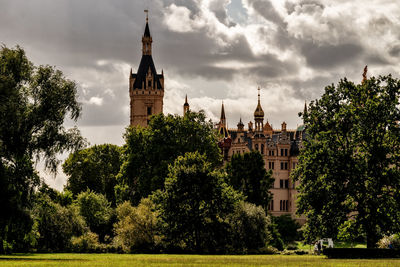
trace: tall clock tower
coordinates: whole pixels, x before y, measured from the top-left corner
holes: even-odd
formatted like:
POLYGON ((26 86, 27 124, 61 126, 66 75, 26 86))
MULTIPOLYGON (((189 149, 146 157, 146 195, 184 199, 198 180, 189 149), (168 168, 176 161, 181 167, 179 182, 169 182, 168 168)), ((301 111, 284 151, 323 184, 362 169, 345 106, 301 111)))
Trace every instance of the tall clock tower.
MULTIPOLYGON (((130 126, 135 126, 139 125, 145 127, 147 126, 151 115, 158 114, 163 112, 164 81, 164 77, 163 70, 161 74, 157 74, 157 72, 152 57, 152 39, 149 28, 148 19, 148 14, 147 14, 144 34, 142 38, 142 58, 137 73, 132 73, 132 68, 130 73, 129 80, 130 108, 130 126)), ((145 12, 148 13, 147 9, 145 12)))

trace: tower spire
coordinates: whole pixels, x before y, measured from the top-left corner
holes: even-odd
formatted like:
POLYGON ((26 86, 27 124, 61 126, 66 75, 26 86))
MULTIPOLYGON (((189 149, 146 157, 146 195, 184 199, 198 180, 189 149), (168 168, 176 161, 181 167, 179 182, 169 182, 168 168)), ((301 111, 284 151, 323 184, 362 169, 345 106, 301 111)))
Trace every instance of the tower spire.
POLYGON ((149 11, 147 9, 143 11, 146 13, 146 24, 144 34, 142 38, 143 49, 142 47, 143 56, 144 55, 151 55, 152 53, 152 38, 150 32, 148 21, 148 13, 149 11))
POLYGON ((226 120, 224 108, 224 104, 222 100, 221 114, 220 119, 220 124, 226 127, 226 120))

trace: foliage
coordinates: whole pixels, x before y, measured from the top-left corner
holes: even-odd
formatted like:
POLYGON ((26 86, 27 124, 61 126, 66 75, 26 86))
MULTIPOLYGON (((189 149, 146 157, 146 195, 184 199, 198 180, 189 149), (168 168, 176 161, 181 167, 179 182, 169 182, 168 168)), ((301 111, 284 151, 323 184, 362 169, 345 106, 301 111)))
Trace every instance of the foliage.
POLYGON ((283 241, 286 243, 292 242, 299 239, 298 228, 299 230, 300 226, 294 219, 292 219, 290 215, 280 215, 282 216, 273 217, 272 216, 273 220, 277 227, 277 229, 283 241))
POLYGON ((124 161, 118 179, 119 181, 116 190, 120 201, 126 200, 130 200, 133 205, 137 205, 142 198, 146 197, 154 191, 163 188, 165 179, 168 173, 168 165, 173 163, 178 156, 182 156, 187 152, 193 152, 198 151, 206 156, 209 161, 214 165, 219 164, 221 159, 220 152, 217 146, 217 137, 214 131, 212 122, 206 122, 204 112, 199 113, 189 112, 183 117, 170 115, 166 116, 162 114, 156 115, 152 117, 147 128, 137 127, 128 127, 125 135, 126 144, 124 148, 124 161))
POLYGON ((95 193, 89 190, 80 193, 77 197, 74 203, 77 207, 81 215, 82 215, 91 231, 99 235, 101 243, 107 240, 106 235, 112 234, 112 226, 114 222, 115 218, 114 211, 111 207, 110 204, 104 195, 95 193))
POLYGON ((78 209, 74 206, 64 207, 52 201, 47 195, 39 193, 36 200, 32 211, 34 220, 34 226, 32 230, 33 234, 36 236, 37 242, 37 249, 40 251, 52 252, 69 250, 70 246, 70 240, 72 236, 78 236, 85 232, 87 229, 84 219, 79 213, 78 209))
POLYGON ((257 206, 251 203, 241 202, 235 209, 233 213, 228 216, 228 218, 231 228, 232 239, 231 243, 235 252, 244 253, 253 251, 253 252, 266 246, 271 237, 268 231, 268 226, 270 223, 270 218, 267 217, 264 210, 261 206, 257 206))
POLYGON ((117 211, 118 221, 115 225, 115 231, 116 235, 115 239, 117 244, 121 246, 125 252, 142 251, 154 251, 159 244, 161 239, 159 235, 159 222, 156 211, 154 211, 154 205, 149 198, 142 199, 137 207, 132 207, 129 202, 125 202, 117 207, 117 211))
MULTIPOLYGON (((23 239, 30 230, 32 222, 29 218, 29 210, 31 204, 34 187, 39 185, 39 179, 33 167, 33 159, 44 159, 46 169, 47 168, 55 172, 58 162, 56 154, 81 147, 84 143, 77 128, 66 130, 63 125, 64 120, 69 113, 71 120, 77 120, 80 114, 81 108, 76 99, 76 86, 74 82, 66 79, 61 72, 49 66, 43 66, 35 67, 27 58, 23 49, 19 47, 12 49, 2 46, 0 50, 0 182, 0 202, 2 206, 2 211, 0 217, 0 244, 8 244, 14 244, 16 249, 22 249, 23 239)), ((4 247, 0 245, 0 254, 4 247)))
POLYGON ((386 236, 385 236, 379 240, 377 245, 379 249, 380 248, 388 248, 399 249, 400 247, 400 238, 399 234, 392 234, 394 235, 386 236))
POLYGON ((269 244, 270 245, 280 251, 283 251, 284 249, 284 243, 278 230, 278 226, 277 225, 272 218, 271 220, 270 218, 271 223, 268 226, 268 230, 271 235, 271 240, 269 244))
POLYGON ((265 163, 261 154, 257 151, 253 151, 249 153, 239 154, 234 154, 226 167, 230 183, 235 189, 242 192, 247 197, 246 201, 262 206, 266 211, 268 203, 272 200, 272 195, 269 190, 273 185, 274 179, 272 176, 272 172, 267 172, 265 168, 265 163))
POLYGON ((303 115, 307 131, 307 139, 299 157, 299 165, 293 173, 293 178, 300 182, 298 202, 298 213, 307 215, 307 220, 304 232, 306 239, 311 242, 322 237, 337 237, 339 228, 348 220, 353 220, 355 225, 366 236, 368 248, 374 247, 382 234, 388 232, 399 230, 400 190, 400 149, 400 128, 398 123, 400 119, 399 101, 400 87, 400 81, 389 76, 376 78, 372 77, 361 84, 357 85, 345 79, 340 81, 337 86, 332 85, 325 88, 325 92, 321 99, 311 102, 307 114, 303 115))
POLYGON ((158 190, 152 197, 160 213, 160 217, 164 225, 163 232, 167 244, 171 247, 179 248, 191 252, 215 252, 225 248, 228 239, 229 225, 224 219, 233 212, 236 204, 244 198, 224 181, 226 178, 223 172, 213 170, 212 164, 208 162, 206 156, 196 152, 186 154, 177 158, 173 165, 170 165, 168 177, 165 181, 164 190, 158 190))
POLYGON ((88 252, 95 252, 100 250, 101 249, 101 245, 99 242, 99 238, 97 234, 89 231, 78 237, 75 237, 75 236, 71 238, 71 250, 74 252, 81 252, 79 253, 88 252))
POLYGON ((71 191, 75 195, 90 189, 91 191, 105 195, 110 202, 115 206, 115 197, 114 188, 116 184, 116 176, 120 170, 121 162, 121 150, 118 146, 110 144, 105 144, 101 145, 97 145, 77 151, 69 155, 63 165, 63 170, 69 177, 65 188, 71 191))

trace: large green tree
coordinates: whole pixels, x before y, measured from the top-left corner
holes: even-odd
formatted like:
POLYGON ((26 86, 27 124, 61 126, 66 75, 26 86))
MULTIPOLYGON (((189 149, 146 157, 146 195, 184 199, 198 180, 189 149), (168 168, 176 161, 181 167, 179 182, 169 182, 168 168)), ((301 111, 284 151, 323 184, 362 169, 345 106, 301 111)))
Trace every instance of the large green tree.
POLYGON ((226 183, 226 176, 223 172, 214 170, 211 163, 208 162, 206 156, 196 152, 186 154, 177 158, 173 165, 170 165, 168 177, 165 181, 164 190, 159 190, 155 192, 152 198, 159 212, 161 220, 164 224, 163 231, 166 243, 170 246, 193 252, 215 252, 225 248, 229 239, 229 223, 227 220, 227 216, 232 213, 239 201, 243 199, 243 196, 226 183))
MULTIPOLYGON (((33 167, 33 159, 44 159, 45 167, 55 172, 58 162, 56 155, 65 151, 74 149, 83 145, 79 132, 76 128, 66 130, 62 124, 69 113, 71 120, 76 120, 80 114, 81 108, 76 99, 77 95, 76 84, 63 76, 62 72, 48 66, 35 67, 27 58, 23 50, 19 47, 12 49, 2 46, 0 50, 0 182, 0 201, 2 208, 0 219, 0 244, 9 247, 14 245, 14 250, 22 247, 24 234, 29 231, 31 222, 28 215, 28 211, 34 187, 39 184, 39 179, 33 167)), ((0 245, 0 251, 4 248, 0 245)))
POLYGON ((116 188, 116 192, 120 201, 125 200, 130 200, 133 205, 137 205, 142 198, 146 197, 155 190, 163 188, 165 179, 168 173, 168 165, 173 163, 176 158, 183 155, 187 152, 193 152, 197 151, 206 155, 207 159, 215 166, 221 162, 220 152, 217 143, 218 139, 211 121, 207 122, 203 112, 198 113, 188 112, 184 117, 173 115, 166 116, 161 114, 152 117, 147 128, 137 127, 129 127, 125 135, 126 145, 124 146, 123 161, 116 188))
POLYGON ((400 214, 400 157, 400 112, 399 107, 400 81, 389 76, 366 79, 359 85, 344 79, 336 85, 327 86, 322 97, 309 105, 308 113, 303 115, 307 133, 307 138, 304 142, 304 146, 299 157, 299 165, 293 173, 293 178, 300 182, 298 204, 298 213, 307 215, 305 234, 309 241, 322 237, 336 237, 339 230, 348 229, 359 229, 366 237, 368 247, 374 247, 382 234, 399 230, 400 214))
POLYGON ((234 154, 226 167, 230 183, 235 189, 241 191, 247 197, 246 201, 262 206, 266 210, 268 204, 272 198, 272 194, 269 191, 273 185, 274 179, 272 176, 272 172, 267 172, 265 168, 265 163, 261 154, 257 151, 252 151, 252 152, 241 154, 234 154))
POLYGON ((71 153, 62 166, 64 171, 69 177, 65 188, 76 195, 89 189, 94 192, 105 195, 110 202, 115 206, 115 197, 114 188, 116 184, 116 176, 119 172, 121 164, 121 148, 115 145, 109 144, 105 144, 101 145, 97 145, 71 153))

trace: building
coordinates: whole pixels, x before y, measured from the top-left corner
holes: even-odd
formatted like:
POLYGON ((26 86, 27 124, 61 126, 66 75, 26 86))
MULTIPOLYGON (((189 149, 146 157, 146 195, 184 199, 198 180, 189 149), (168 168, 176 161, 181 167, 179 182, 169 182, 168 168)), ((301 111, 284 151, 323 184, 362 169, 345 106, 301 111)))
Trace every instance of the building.
MULTIPOLYGON (((264 112, 261 105, 260 92, 258 94, 258 101, 254 115, 254 123, 250 121, 246 130, 241 118, 236 129, 228 129, 226 120, 224 104, 222 103, 220 120, 216 127, 223 138, 219 144, 225 160, 229 160, 235 153, 243 153, 255 150, 259 151, 263 156, 267 170, 272 170, 275 181, 274 185, 271 191, 273 194, 273 199, 269 205, 269 210, 272 215, 277 215, 288 214, 303 223, 304 218, 296 218, 295 214, 296 208, 295 203, 297 192, 295 188, 295 184, 290 180, 290 172, 295 168, 298 161, 297 157, 305 134, 303 125, 294 130, 288 130, 284 121, 279 129, 273 129, 268 120, 264 125, 264 112)), ((142 58, 137 73, 130 72, 129 81, 130 107, 130 125, 134 126, 138 125, 146 127, 151 115, 163 113, 164 82, 164 73, 158 75, 152 57, 152 38, 150 32, 147 15, 144 33, 142 40, 142 58)), ((183 110, 184 115, 189 109, 189 104, 186 95, 183 110)))
MULTIPOLYGON (((279 215, 288 214, 301 223, 305 223, 305 217, 296 217, 296 201, 297 191, 295 188, 296 184, 290 179, 290 173, 297 166, 299 150, 302 145, 302 141, 305 137, 304 125, 299 126, 296 130, 288 130, 285 122, 282 122, 280 129, 275 129, 270 125, 268 121, 264 124, 264 112, 261 105, 260 92, 258 94, 258 102, 254 114, 254 123, 250 121, 246 130, 241 118, 236 129, 227 129, 224 103, 222 103, 220 120, 217 126, 218 131, 223 138, 219 144, 225 161, 229 161, 234 154, 241 154, 255 150, 260 152, 264 159, 266 170, 272 170, 275 181, 272 189, 273 199, 268 205, 268 209, 272 215, 279 216, 279 215)), ((307 112, 306 104, 303 111, 307 112)))
POLYGON ((137 73, 132 73, 132 68, 129 77, 130 112, 130 126, 135 126, 139 125, 145 127, 147 126, 151 115, 158 114, 163 112, 164 82, 164 73, 158 74, 157 73, 152 56, 152 35, 151 37, 148 21, 148 16, 146 16, 146 23, 144 33, 142 39, 142 56, 137 73))

